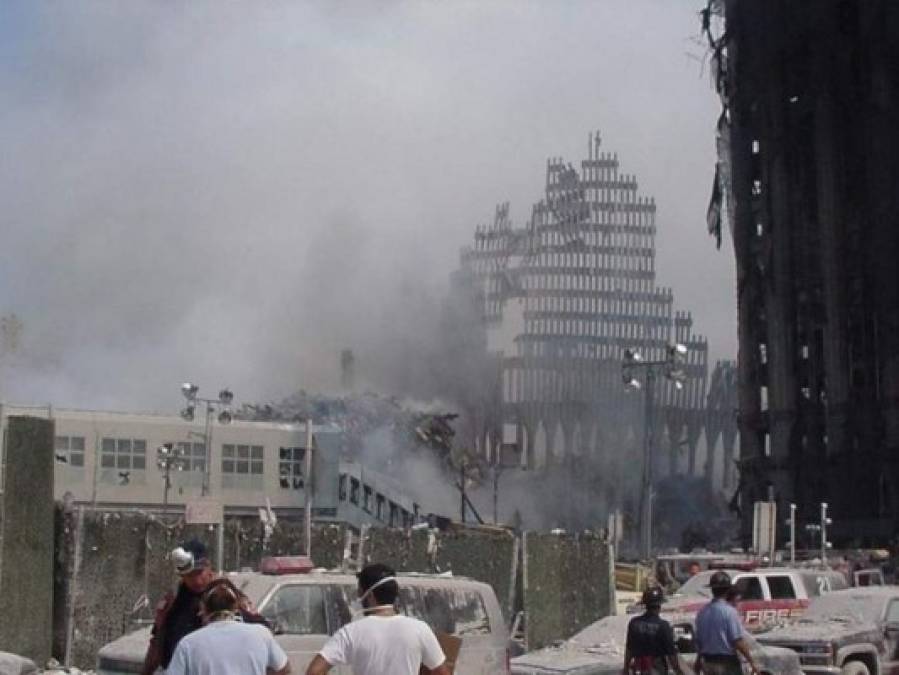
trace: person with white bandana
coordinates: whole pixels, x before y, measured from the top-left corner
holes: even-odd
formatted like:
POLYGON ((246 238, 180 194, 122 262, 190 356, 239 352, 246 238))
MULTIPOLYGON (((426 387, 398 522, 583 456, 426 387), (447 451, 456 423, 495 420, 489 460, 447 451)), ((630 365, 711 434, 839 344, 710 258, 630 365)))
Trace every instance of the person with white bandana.
POLYGON ((289 675, 291 669, 287 655, 274 639, 270 630, 265 625, 242 622, 240 614, 241 594, 231 581, 224 577, 213 581, 203 593, 201 604, 201 616, 205 626, 180 639, 165 675, 289 675))
POLYGON ((361 606, 357 613, 364 616, 344 626, 331 637, 307 668, 306 675, 324 675, 337 665, 351 665, 354 675, 418 675, 423 665, 433 675, 450 675, 444 653, 434 633, 426 623, 397 613, 395 605, 399 592, 399 587, 394 570, 383 564, 371 564, 362 569, 358 576, 358 593, 361 606))

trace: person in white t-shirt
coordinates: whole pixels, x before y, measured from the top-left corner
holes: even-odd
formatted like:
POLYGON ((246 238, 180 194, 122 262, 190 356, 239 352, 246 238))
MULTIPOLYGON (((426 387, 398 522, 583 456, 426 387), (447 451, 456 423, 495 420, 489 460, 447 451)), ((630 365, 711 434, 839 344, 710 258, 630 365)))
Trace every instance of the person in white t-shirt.
POLYGON ((201 613, 206 625, 183 638, 178 644, 166 672, 167 675, 287 675, 291 672, 288 658, 265 625, 244 623, 239 620, 240 593, 228 579, 221 578, 212 582, 203 594, 201 602, 201 613))
POLYGON ((365 566, 358 576, 358 593, 365 617, 347 624, 332 636, 308 667, 305 675, 326 675, 334 665, 351 665, 354 675, 418 675, 422 665, 434 675, 450 675, 444 653, 431 628, 422 621, 397 614, 395 606, 399 591, 394 571, 382 563, 365 566))

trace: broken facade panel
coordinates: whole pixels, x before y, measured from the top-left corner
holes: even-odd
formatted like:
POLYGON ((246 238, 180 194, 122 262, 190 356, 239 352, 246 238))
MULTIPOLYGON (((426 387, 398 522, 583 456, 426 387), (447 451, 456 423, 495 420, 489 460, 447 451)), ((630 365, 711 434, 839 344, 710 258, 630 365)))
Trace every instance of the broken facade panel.
MULTIPOLYGON (((711 452, 706 450, 708 347, 705 337, 694 333, 691 314, 675 310, 672 289, 657 285, 655 265, 656 206, 653 199, 640 194, 635 176, 621 173, 616 154, 601 151, 598 133, 588 141, 588 153, 577 168, 557 158, 547 162, 545 192, 522 227, 513 224, 508 203, 498 206, 492 224, 476 228, 473 246, 462 251, 460 278, 480 288, 488 350, 499 359, 492 414, 485 417, 480 433, 482 452, 512 441, 522 452, 521 464, 532 469, 569 470, 572 485, 570 510, 595 525, 597 513, 629 505, 633 512, 640 485, 643 435, 643 395, 626 389, 622 382, 623 350, 636 348, 645 360, 664 360, 668 344, 678 342, 688 346, 687 378, 681 391, 662 377, 656 383, 655 476, 708 472, 708 481, 719 487, 730 482, 729 466, 718 460, 718 475, 712 474, 720 430, 714 435, 711 452)), ((725 437, 735 443, 735 432, 725 437)))
POLYGON ((815 521, 822 501, 830 503, 835 543, 885 542, 899 533, 899 269, 898 146, 899 70, 894 52, 899 36, 899 5, 888 0, 803 2, 799 0, 729 0, 708 3, 706 26, 724 15, 727 30, 708 30, 723 104, 723 133, 727 139, 733 238, 737 265, 739 337, 739 393, 742 501, 775 498, 784 509, 797 502, 801 523, 815 521))

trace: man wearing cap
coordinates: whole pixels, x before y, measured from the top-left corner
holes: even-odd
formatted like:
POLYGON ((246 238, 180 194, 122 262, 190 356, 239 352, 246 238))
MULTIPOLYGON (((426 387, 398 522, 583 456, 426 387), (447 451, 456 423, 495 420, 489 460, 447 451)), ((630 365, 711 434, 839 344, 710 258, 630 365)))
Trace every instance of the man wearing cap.
POLYGON ((743 675, 738 653, 742 655, 748 663, 753 674, 758 675, 759 671, 752 656, 741 619, 736 609, 728 601, 728 595, 732 588, 730 576, 725 571, 718 571, 712 575, 709 586, 712 592, 713 600, 699 611, 695 624, 695 642, 698 656, 695 667, 696 672, 708 675, 743 675))
MULTIPOLYGON (((202 594, 216 576, 210 562, 206 546, 196 538, 184 543, 173 551, 170 556, 180 580, 176 591, 168 593, 157 606, 154 624, 141 675, 151 675, 159 668, 167 669, 180 639, 203 626, 200 611, 202 594)), ((250 623, 263 623, 265 619, 246 609, 241 609, 243 620, 250 623)))
POLYGON ((395 604, 400 590, 394 571, 382 563, 365 566, 358 575, 358 595, 362 607, 357 613, 364 617, 344 626, 332 636, 307 668, 306 675, 324 675, 337 665, 351 665, 354 675, 418 675, 423 665, 433 675, 450 675, 443 650, 430 627, 422 621, 397 614, 395 604))
POLYGON ((669 622, 659 616, 664 597, 662 589, 657 586, 645 590, 642 597, 642 602, 645 608, 644 614, 632 618, 628 625, 625 650, 623 675, 666 675, 670 670, 682 675, 674 640, 673 630, 669 622))

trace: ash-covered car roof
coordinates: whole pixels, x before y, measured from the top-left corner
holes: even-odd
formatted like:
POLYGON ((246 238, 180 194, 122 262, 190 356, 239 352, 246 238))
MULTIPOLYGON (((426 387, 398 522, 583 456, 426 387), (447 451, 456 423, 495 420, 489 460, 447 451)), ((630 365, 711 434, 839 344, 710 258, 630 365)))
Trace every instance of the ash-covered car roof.
MULTIPOLYGON (((549 675, 557 673, 568 675, 618 675, 622 670, 627 626, 634 615, 606 617, 588 626, 568 640, 558 645, 526 653, 511 660, 513 675, 549 675)), ((760 664, 765 671, 779 675, 801 675, 798 655, 792 650, 762 645, 749 636, 748 640, 760 664)), ((664 617, 674 625, 685 624, 692 626, 694 615, 676 613, 664 617)), ((691 659, 687 658, 685 663, 688 673, 691 659)))

